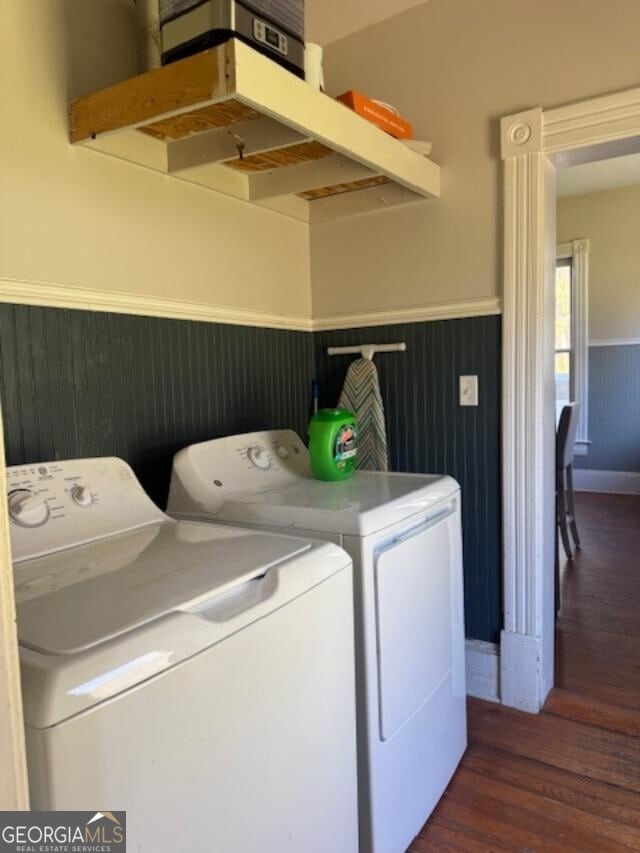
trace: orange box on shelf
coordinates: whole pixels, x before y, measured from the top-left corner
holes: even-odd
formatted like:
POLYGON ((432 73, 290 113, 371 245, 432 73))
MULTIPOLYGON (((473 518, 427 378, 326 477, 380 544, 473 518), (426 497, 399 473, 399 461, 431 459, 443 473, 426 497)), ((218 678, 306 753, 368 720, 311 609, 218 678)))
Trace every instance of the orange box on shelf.
POLYGON ((350 90, 337 97, 339 101, 369 121, 375 124, 383 130, 397 138, 413 139, 413 128, 410 122, 361 93, 354 90, 350 90))

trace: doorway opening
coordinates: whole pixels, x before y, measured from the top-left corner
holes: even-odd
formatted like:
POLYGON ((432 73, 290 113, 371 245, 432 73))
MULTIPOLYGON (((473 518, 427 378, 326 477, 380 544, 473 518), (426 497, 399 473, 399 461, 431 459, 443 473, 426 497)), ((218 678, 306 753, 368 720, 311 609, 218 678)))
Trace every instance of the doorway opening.
POLYGON ((557 175, 557 253, 555 269, 555 392, 557 435, 558 521, 557 602, 555 687, 591 707, 596 702, 607 706, 610 713, 640 712, 640 574, 637 569, 640 546, 640 284, 640 153, 560 168, 557 175))

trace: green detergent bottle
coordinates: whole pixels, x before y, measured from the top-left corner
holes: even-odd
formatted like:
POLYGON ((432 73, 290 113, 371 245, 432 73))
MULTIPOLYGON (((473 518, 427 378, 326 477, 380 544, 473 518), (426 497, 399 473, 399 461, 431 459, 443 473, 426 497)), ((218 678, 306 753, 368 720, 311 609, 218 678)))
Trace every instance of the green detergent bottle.
POLYGON ((355 414, 343 409, 323 409, 313 416, 309 425, 311 469, 314 477, 321 480, 334 481, 345 480, 352 476, 356 467, 357 445, 357 427, 355 414))

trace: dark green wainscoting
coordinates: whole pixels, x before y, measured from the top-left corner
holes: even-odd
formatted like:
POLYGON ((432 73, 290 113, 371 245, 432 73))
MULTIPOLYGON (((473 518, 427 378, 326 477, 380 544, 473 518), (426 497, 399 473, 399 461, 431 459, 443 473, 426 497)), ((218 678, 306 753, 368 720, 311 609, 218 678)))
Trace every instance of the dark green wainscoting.
POLYGON ((9 464, 116 454, 129 462, 152 498, 164 508, 174 453, 187 444, 223 435, 268 428, 293 428, 306 437, 311 380, 315 374, 320 380, 323 405, 336 403, 349 358, 326 356, 326 346, 405 340, 409 350, 404 354, 377 355, 387 413, 391 461, 394 470, 449 473, 462 483, 467 634, 474 638, 496 641, 501 625, 500 467, 500 318, 490 317, 421 323, 332 332, 309 333, 84 311, 9 305, 0 305, 0 384, 9 464), (480 407, 462 410, 457 404, 458 375, 479 374, 480 407))
POLYGON ((128 461, 155 502, 165 507, 173 455, 184 445, 214 437, 272 427, 291 427, 304 433, 308 417, 313 358, 311 335, 307 333, 96 312, 7 305, 0 305, 0 376, 8 464, 70 458, 115 455, 128 461))
POLYGON ((497 641, 502 622, 501 565, 500 386, 501 362, 500 352, 501 328, 500 317, 481 317, 317 333, 315 337, 316 369, 320 382, 323 405, 335 405, 348 364, 352 356, 327 356, 326 347, 374 343, 407 342, 407 353, 377 354, 374 359, 379 371, 386 411, 391 467, 397 471, 446 473, 456 478, 462 487, 465 575, 466 635, 482 640, 497 641), (463 408, 458 405, 458 376, 474 374, 479 376, 479 408, 463 408))

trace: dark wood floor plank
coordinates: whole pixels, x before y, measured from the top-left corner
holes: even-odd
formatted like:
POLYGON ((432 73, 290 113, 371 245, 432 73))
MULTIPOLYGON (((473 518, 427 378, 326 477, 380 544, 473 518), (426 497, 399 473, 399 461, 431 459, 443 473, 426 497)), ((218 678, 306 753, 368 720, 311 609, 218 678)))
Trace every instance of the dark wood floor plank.
POLYGON ((594 630, 586 625, 565 620, 557 629, 557 650, 561 659, 565 649, 569 649, 575 654, 583 654, 586 660, 597 661, 601 664, 608 663, 608 671, 615 673, 620 666, 632 666, 637 669, 640 658, 640 639, 632 637, 625 637, 607 630, 594 630), (615 660, 615 666, 611 666, 613 660, 615 660))
POLYGON ((553 691, 545 706, 545 712, 609 730, 635 737, 640 739, 640 712, 622 707, 597 701, 589 697, 559 688, 553 691))
POLYGON ((469 721, 470 737, 475 740, 474 734, 486 738, 487 734, 499 736, 503 742, 508 743, 510 739, 527 739, 534 747, 549 748, 571 755, 586 751, 595 760, 600 756, 605 758, 614 756, 633 766, 640 765, 640 742, 621 734, 581 724, 549 715, 538 715, 526 714, 489 703, 477 707, 477 700, 472 700, 476 706, 476 711, 469 721))
MULTIPOLYGON (((568 822, 533 812, 520 802, 518 792, 514 791, 508 800, 487 793, 488 784, 479 788, 463 770, 459 775, 458 783, 443 808, 442 816, 472 832, 477 832, 488 845, 527 850, 553 850, 559 853, 573 853, 577 850, 592 853, 600 853, 606 843, 612 853, 627 853, 628 848, 575 827, 568 822)), ((503 790, 510 790, 507 785, 503 790)))
POLYGON ((621 853, 631 844, 640 850, 640 830, 629 827, 610 819, 605 819, 600 812, 594 813, 548 795, 548 790, 537 791, 534 785, 514 784, 487 773, 485 767, 484 772, 468 772, 466 777, 461 774, 461 783, 471 786, 470 791, 480 791, 498 802, 530 813, 529 826, 542 827, 546 836, 551 840, 566 842, 568 835, 574 848, 586 850, 594 846, 599 850, 606 839, 612 850, 616 849, 621 853))
POLYGON ((559 853, 616 853, 640 849, 640 497, 578 495, 578 520, 584 544, 573 563, 562 566, 563 605, 558 619, 556 688, 541 715, 530 715, 478 700, 469 700, 469 749, 433 816, 409 850, 413 853, 481 853, 553 851, 559 853))
POLYGON ((640 638, 640 628, 635 613, 627 613, 620 607, 603 607, 599 612, 593 611, 590 622, 586 621, 589 617, 584 611, 580 612, 580 616, 576 617, 576 611, 572 609, 567 609, 565 619, 567 624, 573 622, 573 630, 584 630, 587 623, 593 631, 606 630, 609 625, 616 623, 616 635, 633 638, 640 638))
POLYGON ((615 851, 640 849, 640 779, 637 737, 582 723, 553 714, 528 715, 496 705, 469 700, 470 747, 457 773, 433 816, 411 849, 415 853, 452 849, 461 845, 469 851, 480 850, 543 851, 615 851))
POLYGON ((563 687, 568 687, 571 681, 580 681, 590 683, 611 689, 612 693, 618 690, 629 690, 634 694, 637 705, 637 693, 636 682, 637 676, 633 668, 619 666, 615 672, 605 672, 598 662, 584 662, 579 655, 574 656, 569 653, 563 662, 562 667, 558 667, 558 680, 562 679, 563 687))
POLYGON ((577 850, 594 853, 600 853, 605 848, 613 853, 628 853, 628 845, 618 838, 606 837, 615 833, 615 828, 601 819, 592 820, 590 827, 587 815, 554 804, 541 799, 537 800, 528 793, 521 793, 506 785, 485 780, 481 794, 477 788, 470 795, 470 802, 479 801, 486 803, 488 808, 501 814, 501 822, 507 829, 502 837, 506 840, 516 840, 515 832, 526 830, 527 836, 520 835, 519 841, 528 849, 546 849, 573 853, 577 850))
MULTIPOLYGON (((585 775, 609 784, 621 786, 640 793, 640 764, 614 752, 607 754, 599 750, 586 748, 580 743, 564 743, 558 740, 550 742, 545 738, 532 738, 526 729, 514 730, 513 721, 507 720, 502 727, 489 728, 484 724, 477 725, 474 734, 476 740, 487 745, 496 745, 502 749, 532 760, 538 760, 550 765, 580 775, 585 775)), ((580 724, 568 723, 568 728, 578 728, 580 724)))
POLYGON ((638 710, 638 694, 635 686, 624 687, 598 682, 591 678, 580 678, 569 675, 562 680, 563 688, 588 698, 592 698, 596 701, 620 706, 632 710, 638 710))
MULTIPOLYGON (((410 848, 411 853, 485 853, 488 849, 486 841, 478 840, 475 836, 452 824, 443 817, 439 817, 430 822, 410 848)), ((495 846, 493 850, 506 850, 509 848, 495 846)))
POLYGON ((505 781, 514 786, 535 792, 553 801, 566 804, 587 812, 607 818, 622 826, 627 826, 640 834, 640 796, 617 786, 608 785, 595 780, 544 764, 536 760, 527 759, 488 747, 473 745, 465 757, 465 766, 478 773, 505 781))
POLYGON ((591 696, 596 702, 640 709, 640 496, 582 494, 577 495, 576 513, 583 543, 573 561, 563 561, 561 580, 561 605, 557 626, 557 651, 556 686, 586 696, 591 696))

